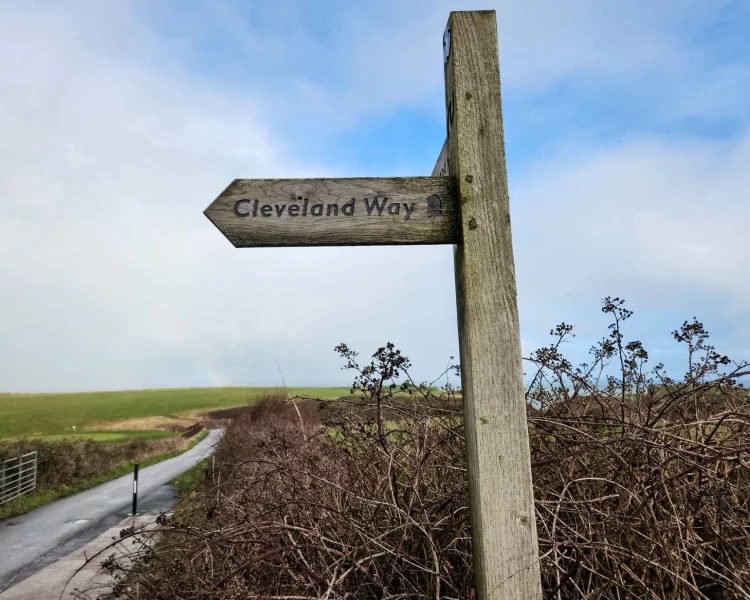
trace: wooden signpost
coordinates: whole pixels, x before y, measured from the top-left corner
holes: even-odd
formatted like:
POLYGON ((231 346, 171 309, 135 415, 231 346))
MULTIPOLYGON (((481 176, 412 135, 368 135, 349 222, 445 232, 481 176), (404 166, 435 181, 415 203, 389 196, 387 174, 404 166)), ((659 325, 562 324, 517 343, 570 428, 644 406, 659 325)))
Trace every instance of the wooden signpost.
POLYGON ((476 585, 478 599, 535 600, 542 598, 522 371, 522 363, 502 119, 496 20, 495 11, 452 12, 443 38, 447 138, 431 177, 274 180, 236 180, 206 209, 205 214, 236 247, 407 244, 454 244, 454 254, 461 367, 476 585))

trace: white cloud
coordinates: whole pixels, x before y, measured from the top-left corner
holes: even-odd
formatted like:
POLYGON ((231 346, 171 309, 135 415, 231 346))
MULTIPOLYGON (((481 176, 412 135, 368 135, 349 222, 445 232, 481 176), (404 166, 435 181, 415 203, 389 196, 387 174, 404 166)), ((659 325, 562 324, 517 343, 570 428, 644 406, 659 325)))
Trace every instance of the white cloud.
POLYGON ((750 186, 750 174, 744 167, 750 160, 750 132, 735 141, 715 142, 638 138, 582 156, 560 157, 538 164, 518 178, 511 192, 520 300, 528 336, 535 330, 540 340, 550 321, 540 323, 539 314, 549 315, 551 306, 558 310, 557 320, 604 295, 618 295, 632 301, 636 306, 656 310, 672 307, 677 314, 671 322, 662 324, 657 334, 665 334, 696 312, 724 310, 724 318, 741 326, 750 320, 750 282, 744 274, 750 272, 750 239, 747 234, 750 211, 746 191, 750 186))
MULTIPOLYGON (((209 24, 203 13, 178 24, 170 40, 157 39, 143 21, 146 5, 86 3, 32 10, 25 2, 5 5, 0 28, 0 257, 0 390, 60 390, 235 383, 275 383, 277 357, 290 384, 347 382, 334 365, 332 346, 343 340, 366 353, 389 339, 400 344, 428 378, 456 349, 451 248, 371 248, 235 251, 202 215, 203 208, 235 177, 346 175, 347 165, 299 163, 293 148, 323 130, 354 126, 366 116, 412 105, 442 111, 441 34, 451 4, 384 4, 375 12, 342 12, 336 33, 325 45, 305 30, 293 30, 298 46, 282 44, 280 37, 297 18, 282 11, 278 29, 261 36, 233 17, 232 5, 209 24), (190 47, 200 27, 226 32, 247 46, 216 66, 218 74, 193 72, 177 58, 190 47), (311 51, 332 68, 330 81, 309 67, 311 51), (298 127, 295 140, 282 118, 298 127)), ((511 182, 524 340, 531 340, 565 316, 565 306, 576 307, 618 286, 623 294, 660 302, 678 301, 678 294, 719 290, 739 312, 747 310, 748 247, 741 230, 749 216, 744 205, 748 141, 729 144, 682 143, 640 138, 606 149, 578 149, 575 160, 565 159, 566 144, 511 182), (573 265, 567 270, 551 266, 549 252, 573 265)), ((648 70, 681 72, 686 58, 675 31, 701 19, 704 8, 674 24, 664 5, 612 3, 595 11, 590 2, 535 4, 498 6, 504 85, 534 92, 568 77, 605 77, 617 85, 648 70)), ((707 93, 682 112, 710 112, 714 100, 707 93)))
MULTIPOLYGON (((2 322, 0 388, 7 390, 48 390, 277 381, 275 360, 297 352, 297 363, 287 366, 287 380, 300 383, 349 380, 330 365, 334 343, 345 340, 369 350, 424 316, 449 324, 423 338, 435 348, 454 348, 455 329, 450 324, 453 302, 450 285, 430 285, 449 249, 424 248, 410 251, 407 257, 398 249, 328 249, 235 251, 202 215, 203 208, 235 177, 323 175, 323 166, 297 164, 257 116, 252 97, 238 97, 208 87, 157 64, 127 65, 118 58, 128 50, 120 47, 116 58, 80 42, 82 35, 73 16, 41 18, 11 11, 2 22, 3 48, 0 69, 9 75, 0 83, 3 172, 0 176, 0 311, 2 322), (328 371, 315 372, 315 360, 300 360, 312 354, 326 357, 328 371)), ((108 24, 112 37, 128 40, 132 24, 125 19, 121 25, 108 24)), ((413 333, 403 341, 416 347, 413 333)))
MULTIPOLYGON (((713 21, 726 2, 716 0, 697 4, 688 0, 656 3, 645 0, 630 2, 587 0, 552 2, 548 0, 511 1, 491 0, 481 7, 497 11, 501 69, 503 86, 517 96, 528 97, 548 90, 551 86, 572 81, 583 89, 608 89, 629 97, 656 94, 649 102, 662 106, 663 116, 675 116, 675 107, 686 88, 702 88, 709 82, 729 91, 729 85, 744 76, 741 69, 716 73, 699 46, 692 45, 695 31, 713 21)), ((476 3, 465 0, 417 0, 407 3, 397 0, 384 0, 373 5, 354 4, 320 15, 330 33, 324 46, 310 39, 292 16, 280 17, 279 27, 292 33, 283 50, 260 33, 251 18, 241 19, 222 13, 222 23, 238 39, 249 39, 240 52, 219 59, 227 73, 241 69, 263 54, 275 72, 281 71, 294 78, 294 86, 285 98, 278 98, 277 110, 283 115, 294 104, 293 122, 335 123, 339 127, 353 126, 360 117, 407 107, 429 110, 441 121, 443 106, 442 33, 450 10, 476 10, 476 3)), ((684 106, 684 110, 703 113, 711 108, 698 100, 684 106)))

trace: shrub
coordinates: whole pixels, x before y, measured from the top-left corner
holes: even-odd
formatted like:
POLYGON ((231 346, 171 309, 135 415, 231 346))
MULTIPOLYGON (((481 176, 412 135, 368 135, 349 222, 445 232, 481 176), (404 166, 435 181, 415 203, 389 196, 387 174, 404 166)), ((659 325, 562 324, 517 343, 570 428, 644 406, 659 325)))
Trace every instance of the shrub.
MULTIPOLYGON (((200 488, 164 526, 164 543, 136 554, 135 571, 121 567, 113 597, 162 599, 235 598, 467 598, 474 596, 463 427, 459 395, 449 386, 437 393, 430 384, 417 384, 408 377, 409 362, 391 343, 377 350, 368 365, 359 365, 356 354, 343 344, 336 349, 356 375, 350 398, 320 403, 320 424, 281 398, 269 400, 228 429, 200 488)), ((605 299, 603 311, 612 318, 609 335, 593 348, 591 362, 574 368, 561 354, 561 343, 573 334, 566 323, 552 331, 557 341, 526 359, 535 369, 527 394, 530 438, 544 598, 750 598, 750 449, 748 396, 737 380, 748 373, 746 363, 734 364, 713 349, 700 322, 686 323, 673 335, 688 351, 688 372, 679 382, 666 376, 661 365, 646 371, 647 353, 639 342, 625 342, 622 327, 630 315, 619 299, 605 299)))
POLYGON ((610 333, 591 350, 591 362, 575 368, 560 353, 560 347, 572 334, 572 327, 563 323, 551 332, 556 342, 530 357, 536 371, 526 397, 535 410, 529 411, 533 471, 544 587, 549 598, 749 598, 750 592, 750 399, 738 380, 748 374, 747 363, 734 364, 708 344, 708 334, 698 321, 686 322, 672 336, 687 348, 688 370, 680 382, 667 376, 661 363, 647 372, 648 354, 639 341, 625 342, 622 327, 632 313, 623 307, 623 300, 606 298, 602 310, 611 316, 610 333), (606 373, 612 362, 617 366, 617 375, 606 373))
POLYGON ((41 491, 61 486, 74 485, 80 481, 100 474, 121 465, 184 449, 189 445, 189 440, 181 437, 171 437, 153 440, 140 439, 114 443, 85 440, 51 441, 29 439, 0 444, 0 461, 36 450, 38 455, 37 490, 41 491))

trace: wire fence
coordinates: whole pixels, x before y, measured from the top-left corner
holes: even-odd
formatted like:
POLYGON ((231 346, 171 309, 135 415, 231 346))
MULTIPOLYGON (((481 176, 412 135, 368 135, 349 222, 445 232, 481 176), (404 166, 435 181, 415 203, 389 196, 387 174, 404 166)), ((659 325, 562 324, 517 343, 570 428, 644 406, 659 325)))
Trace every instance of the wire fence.
POLYGON ((10 501, 34 490, 37 484, 37 451, 33 451, 20 456, 4 460, 0 464, 0 505, 10 501))

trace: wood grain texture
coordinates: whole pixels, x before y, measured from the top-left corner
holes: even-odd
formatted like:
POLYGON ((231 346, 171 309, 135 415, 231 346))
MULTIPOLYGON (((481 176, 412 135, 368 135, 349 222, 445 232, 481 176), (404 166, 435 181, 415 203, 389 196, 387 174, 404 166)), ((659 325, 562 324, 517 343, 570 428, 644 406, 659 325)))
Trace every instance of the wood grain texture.
POLYGON ((235 247, 448 244, 457 242, 456 187, 452 177, 407 177, 399 178, 283 179, 236 180, 203 212, 235 247))
POLYGON ((448 24, 450 31, 450 53, 445 67, 449 170, 458 185, 460 242, 454 251, 461 365, 466 431, 475 575, 479 600, 538 600, 542 598, 522 371, 522 362, 503 132, 496 19, 495 11, 451 12, 448 24))

